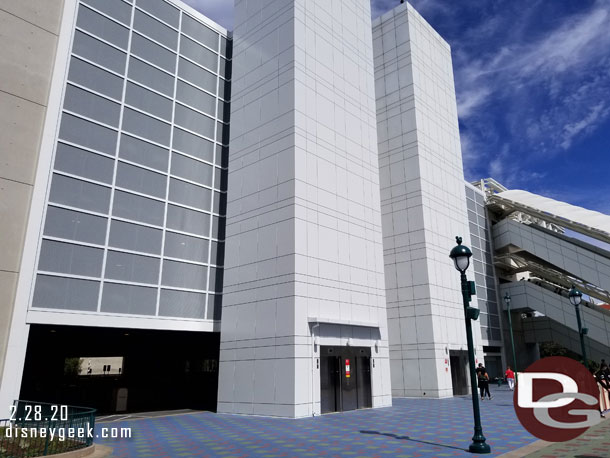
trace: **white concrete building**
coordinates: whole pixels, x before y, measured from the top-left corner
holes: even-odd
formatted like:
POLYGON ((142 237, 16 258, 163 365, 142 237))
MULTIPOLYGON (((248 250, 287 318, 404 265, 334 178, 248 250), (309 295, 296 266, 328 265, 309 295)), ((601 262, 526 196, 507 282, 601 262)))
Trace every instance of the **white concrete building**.
MULTIPOLYGON (((451 364, 466 367, 464 315, 459 277, 447 257, 455 242, 454 235, 462 235, 465 245, 470 245, 458 124, 450 47, 409 4, 403 4, 374 21, 373 32, 377 102, 377 113, 385 269, 393 395, 442 397, 453 396, 451 364)), ((475 321, 474 334, 480 360, 482 356, 480 328, 475 321)))
POLYGON ((369 0, 304 1, 275 1, 256 2, 236 1, 235 8, 233 96, 227 230, 218 409, 222 412, 302 417, 341 409, 391 405, 381 230, 370 12, 369 0), (371 378, 367 387, 348 386, 357 378, 349 373, 337 395, 343 401, 337 405, 334 388, 320 390, 320 378, 329 377, 327 347, 336 347, 332 358, 342 358, 342 366, 371 378), (357 394, 358 388, 372 391, 357 394))
POLYGON ((554 216, 540 199, 528 199, 489 180, 474 185, 464 182, 450 47, 410 5, 402 4, 371 23, 369 0, 236 0, 234 33, 178 0, 25 0, 0 4, 2 43, 0 50, 1 150, 0 209, 0 419, 14 399, 92 406, 103 412, 197 408, 237 414, 300 417, 361 408, 390 406, 392 396, 445 397, 468 392, 464 316, 458 274, 448 256, 458 234, 474 251, 468 279, 475 279, 481 318, 474 325, 476 362, 485 362, 492 376, 502 373, 510 354, 500 295, 509 290, 514 297, 513 317, 521 367, 540 356, 540 343, 556 341, 578 356, 578 334, 563 296, 572 282, 584 291, 591 355, 597 358, 609 349, 610 314, 597 304, 610 301, 610 255, 607 250, 573 238, 562 227, 610 242, 610 225, 605 218, 572 208, 554 216))

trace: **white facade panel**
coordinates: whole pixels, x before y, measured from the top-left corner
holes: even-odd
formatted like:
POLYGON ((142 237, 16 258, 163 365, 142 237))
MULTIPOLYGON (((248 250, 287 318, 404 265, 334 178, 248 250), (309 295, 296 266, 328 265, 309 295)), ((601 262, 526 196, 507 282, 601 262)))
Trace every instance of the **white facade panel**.
POLYGON ((380 211, 369 1, 336 1, 250 2, 236 1, 231 149, 227 219, 227 248, 221 337, 219 411, 297 417, 320 413, 318 368, 319 348, 311 338, 314 333, 319 345, 350 345, 372 348, 372 358, 379 361, 372 370, 373 407, 391 404, 390 395, 380 211), (276 388, 263 397, 253 395, 261 381, 276 388), (269 371, 252 370, 264 359, 269 371), (358 327, 351 323, 371 322, 371 327, 358 327))
MULTIPOLYGON (((458 124, 450 49, 448 45, 410 5, 403 4, 374 21, 373 28, 382 212, 390 352, 393 382, 392 393, 396 396, 448 397, 453 394, 450 368, 448 364, 450 350, 466 350, 465 326, 459 275, 448 255, 455 242, 455 235, 463 236, 465 245, 470 245, 458 124)), ((478 361, 482 360, 481 334, 478 322, 472 322, 478 361)))

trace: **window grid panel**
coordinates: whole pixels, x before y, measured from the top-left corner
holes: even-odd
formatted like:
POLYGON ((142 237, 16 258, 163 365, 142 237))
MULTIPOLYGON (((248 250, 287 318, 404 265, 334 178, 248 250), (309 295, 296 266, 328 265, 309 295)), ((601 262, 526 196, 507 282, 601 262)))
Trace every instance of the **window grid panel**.
MULTIPOLYGON (((212 121, 218 121, 215 114, 216 112, 216 108, 213 103, 212 106, 209 110, 211 112, 206 112, 196 107, 190 106, 188 101, 184 101, 177 99, 176 104, 180 107, 194 112, 197 114, 205 117, 212 121)), ((215 101, 217 96, 212 96, 215 101)), ((205 134, 198 134, 205 137, 205 134)), ((196 132, 194 129, 190 131, 196 132)), ((214 138, 212 136, 208 138, 214 138)))
POLYGON ((203 87, 199 86, 195 83, 189 81, 183 78, 179 75, 177 75, 178 80, 181 82, 191 86, 210 95, 214 97, 217 97, 223 100, 221 96, 217 94, 215 94, 209 90, 203 87))
POLYGON ((210 248, 210 244, 209 240, 192 237, 168 232, 166 236, 163 255, 165 259, 170 259, 204 265, 208 265, 208 252, 210 248))
POLYGON ((199 136, 193 134, 183 129, 175 127, 174 126, 173 133, 172 149, 188 157, 213 165, 216 146, 214 142, 199 136))
POLYGON ((99 279, 84 279, 73 277, 67 275, 57 276, 42 274, 36 274, 36 281, 32 297, 31 308, 41 309, 60 310, 95 311, 95 308, 91 304, 95 305, 100 292, 100 284, 99 279), (49 303, 54 301, 54 305, 49 303))
POLYGON ((116 129, 110 126, 106 126, 96 121, 88 119, 71 113, 64 110, 62 113, 59 131, 59 139, 96 151, 112 155, 114 152, 110 145, 114 144, 117 132, 116 129))
POLYGON ((160 258, 141 254, 136 255, 115 250, 108 250, 106 264, 104 273, 105 277, 117 280, 124 280, 148 284, 152 285, 156 285, 159 271, 160 258))
POLYGON ((175 52, 177 51, 178 31, 155 18, 145 11, 137 8, 135 12, 134 25, 135 30, 136 30, 149 38, 175 52))
MULTIPOLYGON (((117 131, 118 127, 103 122, 79 113, 63 108, 62 111, 62 115, 64 114, 69 115, 70 119, 75 118, 74 121, 81 122, 84 124, 91 124, 93 128, 102 128, 106 130, 113 131, 117 131)), ((106 153, 112 155, 112 153, 101 151, 106 153)), ((112 132, 113 134, 116 132, 112 132)))
POLYGON ((127 188, 132 191, 136 191, 147 196, 153 196, 161 199, 165 198, 163 190, 165 187, 167 175, 159 173, 155 171, 150 171, 140 167, 119 161, 117 172, 117 177, 115 183, 117 187, 127 188))
POLYGON ((129 62, 129 69, 127 73, 127 77, 130 81, 135 82, 146 87, 151 90, 155 91, 166 96, 171 96, 171 87, 173 84, 173 78, 171 74, 149 62, 135 55, 130 55, 128 60, 129 62))
POLYGON ((108 215, 111 190, 110 188, 79 178, 66 176, 67 175, 54 172, 52 176, 50 192, 49 193, 49 201, 52 202, 71 206, 78 209, 89 209, 104 215, 108 215))
POLYGON ((46 212, 43 233, 43 238, 67 240, 73 243, 80 243, 93 246, 103 246, 105 233, 108 222, 108 217, 101 217, 65 209, 49 205, 46 212))
POLYGON ((211 117, 215 117, 215 106, 217 99, 216 97, 204 91, 198 90, 193 86, 184 82, 180 81, 178 83, 176 99, 185 105, 211 117))
POLYGON ((92 277, 101 278, 101 265, 103 254, 103 248, 86 246, 72 243, 69 241, 61 241, 47 240, 43 239, 40 250, 38 269, 40 271, 47 271, 59 273, 77 274, 92 277))
MULTIPOLYGON (((172 154, 168 147, 173 145, 174 128, 176 104, 176 84, 180 81, 188 87, 192 87, 204 94, 209 94, 212 100, 216 100, 213 110, 208 110, 202 111, 196 106, 187 108, 194 113, 199 113, 205 117, 212 115, 209 119, 217 121, 223 121, 218 119, 219 109, 219 105, 222 101, 222 95, 215 95, 193 83, 174 77, 173 80, 173 91, 160 92, 157 88, 149 88, 145 82, 139 81, 132 81, 132 85, 140 87, 145 87, 156 95, 157 93, 161 97, 171 97, 173 101, 172 116, 169 133, 169 144, 165 144, 165 140, 162 142, 155 142, 137 133, 133 134, 125 135, 123 127, 125 114, 127 82, 132 78, 122 78, 122 93, 120 98, 121 106, 121 117, 115 140, 114 156, 109 152, 100 152, 95 148, 91 148, 91 144, 81 145, 80 142, 74 143, 68 139, 63 143, 97 155, 101 158, 108 158, 114 161, 114 167, 113 180, 111 184, 111 193, 108 214, 115 214, 115 209, 114 200, 115 194, 119 195, 129 195, 151 201, 155 201, 161 203, 165 209, 163 217, 164 221, 160 226, 154 224, 133 219, 127 215, 116 217, 113 216, 109 221, 107 213, 99 213, 93 210, 83 209, 64 204, 47 205, 51 208, 66 211, 73 211, 96 218, 101 217, 104 221, 106 225, 106 241, 104 245, 104 262, 106 264, 109 244, 108 235, 111 230, 111 221, 123 222, 125 224, 132 224, 144 228, 149 228, 163 232, 162 244, 165 243, 165 233, 181 234, 188 237, 202 241, 208 244, 207 257, 208 264, 210 263, 212 254, 211 248, 209 244, 214 243, 217 247, 223 244, 209 236, 219 234, 218 227, 218 223, 223 220, 219 216, 217 211, 211 212, 214 209, 219 210, 219 194, 214 190, 220 186, 218 182, 220 175, 216 172, 219 170, 217 163, 221 165, 221 156, 215 157, 216 150, 221 151, 217 142, 220 132, 215 121, 213 131, 209 131, 209 139, 200 133, 191 131, 187 128, 182 130, 196 138, 200 138, 203 142, 210 142, 210 147, 207 148, 209 152, 207 156, 210 160, 208 161, 201 157, 192 157, 187 154, 180 155, 211 167, 212 172, 206 183, 193 182, 180 176, 175 176, 169 172, 171 169, 172 154), (166 191, 164 196, 157 199, 151 198, 148 194, 126 190, 117 185, 117 176, 120 164, 127 164, 135 168, 157 174, 160 170, 166 178, 166 191), (120 154, 120 146, 122 139, 128 137, 133 138, 167 151, 167 169, 157 168, 127 158, 120 154), (170 176, 180 182, 187 183, 194 188, 206 190, 211 205, 207 211, 201 209, 195 201, 195 206, 186 205, 180 202, 172 202, 169 200, 170 186, 170 176), (197 234, 177 229, 168 230, 166 223, 168 212, 168 208, 172 208, 178 211, 181 209, 188 211, 190 215, 200 214, 201 215, 207 215, 208 227, 200 228, 206 230, 207 235, 197 234), (118 160, 119 156, 122 160, 118 160)), ((186 291, 190 290, 205 293, 207 290, 207 284, 210 280, 211 272, 216 272, 216 276, 221 271, 208 269, 207 264, 192 260, 170 257, 165 257, 175 265, 186 264, 202 267, 206 267, 206 276, 205 274, 206 288, 205 290, 173 286, 165 287, 166 290, 186 291)), ((158 19, 142 9, 128 5, 130 12, 131 33, 129 35, 128 53, 127 56, 131 56, 130 52, 133 44, 135 13, 137 12, 139 17, 148 17, 153 21, 158 19)), ((77 59, 84 64, 115 77, 121 77, 121 74, 106 67, 98 62, 91 61, 88 59, 75 56, 73 60, 77 59)), ((98 313, 101 308, 101 304, 103 293, 103 283, 116 284, 121 285, 125 284, 144 285, 151 286, 147 283, 142 283, 125 280, 113 280, 109 278, 103 280, 100 286, 97 308, 98 313)), ((126 60, 124 69, 126 75, 129 74, 130 62, 139 62, 170 76, 169 73, 153 63, 147 62, 146 59, 134 59, 125 57, 126 60)), ((218 89, 225 83, 217 76, 220 72, 221 59, 215 57, 216 67, 210 74, 215 74, 213 91, 217 94, 222 91, 218 89)), ((106 100, 117 100, 106 94, 97 92, 94 88, 90 88, 75 81, 74 87, 77 87, 106 100)), ((113 251, 119 253, 124 253, 139 256, 144 252, 139 247, 135 250, 130 250, 126 248, 116 247, 113 251)), ((159 302, 160 286, 162 282, 162 263, 159 264, 159 284, 153 288, 158 288, 155 315, 159 316, 158 310, 159 302)), ((211 29, 218 42, 214 51, 218 52, 222 40, 227 43, 226 38, 211 29)), ((142 107, 135 107, 133 111, 160 121, 155 113, 141 112, 142 107)), ((178 13, 178 27, 176 35, 180 41, 180 32, 182 17, 185 13, 177 9, 178 13)), ((164 46, 166 44, 149 35, 145 29, 140 30, 147 38, 151 38, 151 42, 164 46)), ((86 177, 82 177, 77 173, 74 178, 84 182, 91 181, 96 185, 100 183, 96 179, 92 180, 86 177)), ((70 113, 75 118, 79 118, 96 125, 103 124, 79 115, 75 116, 70 113)), ((95 12, 112 21, 115 20, 94 8, 90 10, 95 12)), ((96 40, 109 46, 112 44, 92 36, 96 40)), ((177 64, 181 60, 179 55, 176 53, 175 62, 177 64)), ((154 258, 160 258, 156 255, 152 253, 145 257, 154 258)), ((163 259, 165 251, 161 249, 161 254, 160 259, 163 259)), ((87 246, 87 242, 75 243, 79 245, 87 246)), ((183 106, 186 106, 191 100, 187 99, 183 106)), ((204 69, 196 62, 192 62, 198 67, 204 69)), ((67 239, 66 242, 73 243, 73 239, 67 239)), ((181 48, 178 40, 177 49, 181 48)), ((206 314, 211 313, 206 307, 206 314)), ((214 259, 212 264, 216 265, 216 259, 214 259)), ((56 237, 48 236, 48 240, 56 237)), ((84 31, 84 35, 91 35, 84 31)), ((93 245, 99 249, 100 245, 93 245)), ((61 236, 59 241, 64 242, 61 236)), ((105 265, 102 272, 106 271, 105 265)), ((206 27, 200 23, 200 27, 206 27)), ((135 312, 135 316, 140 315, 135 312)), ((91 0, 92 3, 97 0, 91 0)), ((134 36, 138 36, 137 32, 134 36)), ((199 227, 195 230, 199 231, 199 227)), ((208 83, 212 81, 211 78, 208 83)))
POLYGON ((131 10, 133 9, 132 5, 126 3, 120 0, 86 0, 80 2, 86 5, 100 13, 127 26, 130 24, 131 10))
POLYGON ((106 15, 97 12, 81 3, 78 8, 76 25, 81 29, 86 31, 124 50, 128 42, 129 30, 123 25, 106 15))
POLYGON ((180 27, 181 10, 161 0, 136 0, 136 6, 141 9, 148 12, 155 17, 173 27, 178 28, 180 27))
POLYGON ((187 107, 181 104, 176 103, 174 118, 175 124, 186 129, 197 132, 202 136, 213 137, 216 122, 214 118, 187 107))
MULTIPOLYGON (((105 247, 102 266, 102 274, 104 277, 101 282, 97 305, 97 312, 101 312, 102 303, 102 299, 104 292, 104 282, 106 275, 109 252, 108 246, 110 239, 111 224, 108 223, 105 236, 105 247)), ((127 78, 124 77, 121 98, 121 111, 119 123, 119 131, 116 140, 114 156, 118 157, 120 148, 122 128, 123 124, 125 109, 125 98, 127 83, 127 78)), ((118 161, 115 159, 113 174, 112 188, 109 211, 109 215, 113 214, 115 210, 116 184, 118 161)), ((133 5, 130 12, 129 25, 130 32, 127 51, 129 56, 131 51, 134 10, 133 5)), ((131 59, 126 57, 124 72, 126 77, 129 73, 130 63, 131 59)))
POLYGON ((184 35, 181 39, 180 55, 215 73, 217 68, 217 62, 219 58, 218 54, 205 47, 185 36, 184 35))
POLYGON ((159 314, 163 316, 168 316, 184 318, 186 317, 200 319, 206 319, 205 308, 207 299, 205 294, 201 294, 176 291, 163 288, 160 293, 160 305, 159 314))
POLYGON ((60 273, 51 271, 37 270, 37 274, 43 275, 45 276, 63 278, 76 279, 100 282, 100 277, 93 277, 84 275, 67 273, 60 273))
POLYGON ((163 234, 161 230, 152 228, 142 225, 127 223, 114 219, 112 219, 111 224, 109 243, 112 247, 135 253, 145 253, 153 255, 161 255, 161 245, 163 234))
MULTIPOLYGON (((86 29, 76 25, 75 28, 75 32, 79 32, 79 36, 80 36, 87 41, 92 40, 98 44, 102 44, 107 45, 108 48, 112 48, 114 51, 118 51, 122 54, 126 54, 128 49, 117 45, 110 41, 86 29)), ((97 65, 103 65, 102 63, 97 65)), ((105 47, 101 47, 102 49, 105 47)))
POLYGON ((162 172, 166 174, 168 173, 169 150, 152 143, 127 134, 121 134, 121 145, 119 151, 119 158, 125 162, 137 164, 148 169, 162 172))
MULTIPOLYGON (((181 291, 201 293, 206 293, 208 290, 204 290, 189 288, 185 288, 169 286, 163 286, 163 289, 170 290, 181 291)), ((157 287, 146 284, 134 282, 126 282, 108 279, 103 282, 113 284, 125 284, 137 286, 151 287, 157 289, 157 287)))
POLYGON ((163 121, 152 116, 131 108, 124 106, 123 110, 122 125, 121 130, 126 132, 135 134, 146 138, 150 138, 160 144, 165 146, 169 146, 169 141, 171 130, 170 124, 163 121))
POLYGON ((199 87, 206 89, 209 92, 214 91, 218 91, 217 76, 213 73, 183 57, 180 57, 178 67, 178 77, 196 84, 200 81, 199 87))
POLYGON ((123 77, 77 57, 71 55, 67 81, 76 86, 89 91, 99 96, 108 98, 110 100, 116 101, 120 100, 122 91, 122 81, 123 77))
POLYGON ((219 47, 218 42, 219 33, 200 22, 191 16, 185 13, 184 16, 181 28, 181 32, 188 36, 192 39, 216 52, 218 52, 219 47))
POLYGON ((137 109, 142 110, 147 113, 158 117, 166 121, 169 121, 171 117, 172 106, 172 100, 155 92, 149 90, 143 86, 138 84, 129 82, 127 86, 126 99, 126 104, 137 109))
POLYGON ((109 313, 113 313, 150 316, 155 315, 156 305, 157 288, 118 284, 112 284, 108 283, 105 286, 102 296, 102 304, 101 311, 109 313))
POLYGON ((135 31, 132 32, 131 54, 153 63, 157 66, 163 69, 173 76, 175 73, 176 66, 174 57, 175 53, 168 48, 159 44, 135 31))
POLYGON ((124 51, 110 43, 97 38, 80 29, 76 28, 72 50, 72 54, 79 57, 83 57, 92 60, 102 67, 110 69, 121 75, 125 73, 125 63, 127 55, 124 51))
MULTIPOLYGON (((155 114, 148 112, 141 108, 130 106, 127 102, 124 105, 128 112, 134 113, 134 116, 143 116, 151 118, 155 121, 159 122, 167 128, 170 126, 170 121, 159 116, 155 114)), ((156 143, 163 146, 167 148, 169 146, 156 140, 156 143)), ((128 135, 137 136, 137 133, 130 133, 128 135)), ((145 139, 147 137, 140 135, 140 137, 145 139)), ((151 139, 150 142, 155 142, 155 140, 151 139)), ((129 80, 128 83, 132 83, 129 80)))
POLYGON ((114 128, 118 128, 118 121, 120 109, 120 105, 111 99, 97 95, 89 91, 67 83, 64 95, 64 110, 77 114, 88 119, 92 119, 114 128))
MULTIPOLYGON (((71 178, 77 180, 92 184, 111 189, 111 183, 105 181, 101 181, 83 176, 82 175, 64 171, 58 168, 53 170, 54 175, 71 178)), ((60 203, 59 201, 55 203, 60 203)))
POLYGON ((41 239, 42 241, 46 240, 65 243, 69 243, 75 245, 83 246, 84 247, 99 248, 104 249, 104 243, 98 243, 90 242, 62 237, 44 234, 41 239))
MULTIPOLYGON (((214 300, 210 301, 210 297, 215 297, 209 295, 207 296, 206 311, 206 318, 210 318, 211 313, 214 309, 214 300)), ((214 221, 214 217, 212 217, 212 223, 209 228, 209 239, 211 240, 214 234, 214 229, 213 225, 214 221)), ((214 192, 212 192, 210 198, 210 208, 213 209, 214 207, 214 192)), ((209 268, 207 273, 208 275, 207 282, 208 288, 206 289, 210 290, 210 282, 211 268, 209 268)), ((218 95, 220 91, 220 79, 217 78, 216 83, 217 85, 215 93, 218 95)), ((212 249, 208 250, 208 264, 211 264, 212 249)), ((218 116, 218 100, 215 106, 215 118, 219 117, 218 116)), ((221 40, 220 33, 217 38, 217 46, 216 50, 220 48, 220 38, 221 40)), ((214 179, 216 174, 212 173, 212 183, 212 188, 214 188, 214 179)), ((215 128, 214 135, 214 142, 216 143, 217 139, 216 135, 218 135, 215 128)), ((220 65, 220 59, 217 60, 217 65, 220 65)), ((218 75, 218 66, 216 72, 218 75)), ((212 168, 213 173, 215 169, 212 168)), ((210 242, 211 245, 214 242, 210 242)))
POLYGON ((194 159, 188 156, 180 154, 179 152, 172 152, 172 164, 170 168, 170 174, 177 177, 188 180, 192 182, 213 188, 214 166, 206 162, 194 159))
MULTIPOLYGON (((156 305, 155 316, 159 316, 160 303, 161 299, 161 286, 163 279, 164 263, 165 265, 164 257, 167 233, 168 211, 169 205, 168 201, 169 197, 170 181, 169 173, 171 170, 172 164, 172 153, 169 151, 168 158, 168 177, 166 182, 165 195, 161 249, 161 256, 159 272, 157 283, 157 301, 156 305)), ((175 103, 177 88, 177 78, 174 77, 172 99, 173 97, 172 110, 170 124, 170 131, 169 146, 173 145, 175 126, 175 103)), ((181 27, 183 16, 182 10, 180 11, 178 19, 178 31, 181 27)), ((179 53, 176 53, 175 58, 175 67, 177 71, 179 59, 179 53)), ((180 47, 181 36, 178 32, 177 43, 177 49, 181 48, 180 47)))
POLYGON ((66 144, 58 142, 57 145, 53 170, 91 180, 97 183, 103 183, 107 185, 112 181, 113 159, 106 156, 98 154, 66 144))
POLYGON ((209 197, 212 190, 206 187, 201 186, 178 179, 174 178, 170 178, 170 183, 168 199, 174 202, 179 203, 208 212, 212 212, 212 209, 208 207, 209 197))
POLYGON ((207 266, 203 265, 188 264, 183 262, 178 262, 164 259, 163 264, 163 271, 162 286, 172 286, 192 288, 200 288, 203 290, 207 290, 208 273, 209 269, 207 266))

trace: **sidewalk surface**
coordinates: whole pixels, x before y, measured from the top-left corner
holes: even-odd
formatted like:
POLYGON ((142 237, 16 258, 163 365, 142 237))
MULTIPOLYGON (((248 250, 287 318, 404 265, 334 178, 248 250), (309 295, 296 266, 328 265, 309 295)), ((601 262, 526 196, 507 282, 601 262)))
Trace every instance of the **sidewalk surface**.
MULTIPOLYGON (((394 399, 392 408, 369 409, 294 420, 217 414, 206 412, 140 419, 98 423, 97 427, 132 427, 132 439, 96 439, 96 443, 112 447, 114 457, 262 457, 266 458, 279 457, 420 457, 477 456, 466 452, 473 433, 472 405, 470 397, 457 397, 442 400, 428 399, 394 399)), ((494 400, 481 402, 482 418, 484 434, 492 449, 492 454, 483 456, 497 456, 525 446, 537 440, 523 429, 516 417, 512 402, 512 393, 506 387, 494 388, 494 400)))
MULTIPOLYGON (((546 446, 542 449, 527 455, 527 457, 538 458, 562 458, 566 457, 597 458, 605 458, 610 456, 610 420, 607 418, 599 424, 591 428, 582 435, 575 439, 561 443, 545 443, 546 446)), ((610 413, 606 413, 607 417, 610 413)))

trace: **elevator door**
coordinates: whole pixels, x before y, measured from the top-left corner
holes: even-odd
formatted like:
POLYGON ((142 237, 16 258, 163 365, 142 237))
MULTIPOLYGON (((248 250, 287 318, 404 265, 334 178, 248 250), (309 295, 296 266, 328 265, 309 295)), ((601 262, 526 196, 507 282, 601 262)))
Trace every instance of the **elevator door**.
POLYGON ((467 377, 467 352, 463 351, 456 351, 450 350, 450 362, 452 382, 453 392, 454 395, 466 395, 469 393, 467 377))
POLYGON ((321 347, 320 363, 321 391, 321 412, 326 413, 353 410, 372 406, 371 387, 371 367, 370 348, 348 347, 321 347))
POLYGON ((372 407, 371 384, 371 368, 370 357, 366 356, 358 356, 356 359, 357 365, 356 365, 358 385, 358 408, 367 408, 372 407))
POLYGON ((321 355, 321 413, 325 413, 341 411, 340 398, 340 389, 341 385, 340 366, 341 358, 333 355, 321 355))

